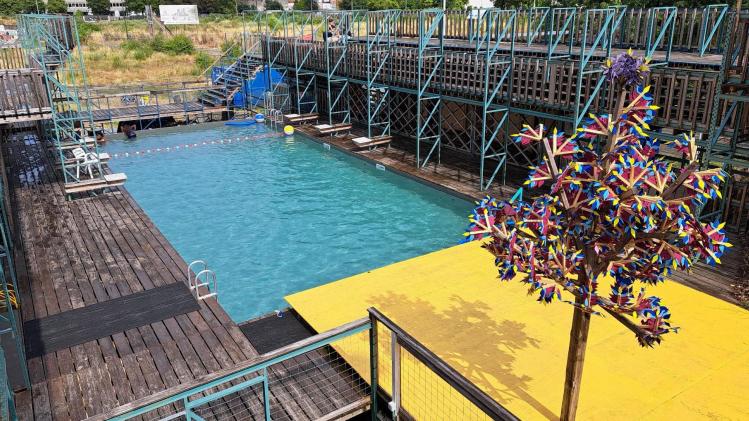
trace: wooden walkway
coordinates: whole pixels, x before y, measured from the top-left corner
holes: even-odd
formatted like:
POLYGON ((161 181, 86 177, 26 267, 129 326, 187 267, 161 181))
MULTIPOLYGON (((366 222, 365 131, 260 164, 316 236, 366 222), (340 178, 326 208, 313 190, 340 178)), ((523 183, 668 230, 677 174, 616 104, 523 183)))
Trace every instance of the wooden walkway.
MULTIPOLYGON (((184 281, 185 262, 122 186, 110 193, 71 201, 65 201, 62 183, 54 172, 53 160, 47 146, 21 134, 3 142, 2 150, 6 164, 16 237, 16 262, 23 305, 22 314, 25 322, 66 312, 158 287, 184 281)), ((17 393, 16 402, 20 419, 81 420, 170 388, 192 382, 198 377, 232 367, 259 354, 214 298, 200 301, 200 310, 175 316, 28 360, 32 389, 17 393)), ((303 393, 290 394, 283 390, 308 390, 301 386, 311 383, 312 368, 290 376, 281 369, 275 371, 277 378, 286 373, 283 388, 272 389, 273 412, 286 414, 285 418, 302 420, 318 418, 338 408, 352 396, 361 396, 361 390, 342 384, 324 399, 303 393)), ((316 371, 315 383, 333 387, 331 378, 316 371)), ((247 398, 259 402, 258 394, 248 394, 247 398)), ((309 363, 315 366, 315 359, 305 355, 309 363)))
POLYGON ((93 109, 92 114, 94 121, 98 122, 114 120, 131 120, 146 119, 162 117, 170 117, 184 115, 206 114, 217 112, 226 111, 226 107, 210 107, 195 101, 178 104, 150 105, 124 107, 105 109, 93 109))
MULTIPOLYGON (((478 200, 487 194, 501 198, 509 198, 518 190, 525 174, 511 173, 512 169, 508 168, 507 184, 503 187, 497 178, 487 193, 478 189, 479 180, 477 166, 466 165, 465 161, 452 163, 443 156, 443 161, 439 166, 432 162, 424 170, 417 170, 413 153, 402 149, 390 148, 391 149, 379 148, 373 151, 363 150, 355 150, 354 144, 350 139, 356 136, 366 136, 366 131, 354 129, 349 137, 318 137, 311 126, 301 126, 296 128, 318 142, 325 142, 349 154, 386 165, 390 169, 438 188, 445 189, 471 200, 478 200)), ((734 304, 740 304, 731 294, 733 284, 737 282, 744 250, 738 246, 728 251, 722 259, 723 264, 713 267, 699 263, 689 273, 678 271, 671 276, 673 280, 734 304)), ((736 237, 743 234, 729 233, 729 238, 733 244, 740 243, 736 237)), ((491 172, 494 168, 488 168, 487 173, 491 172)))
MULTIPOLYGON (((670 53, 669 63, 679 65, 692 65, 700 67, 717 67, 721 65, 722 54, 706 54, 702 56, 695 52, 686 52, 675 49, 670 53)), ((533 43, 529 45, 525 42, 515 41, 515 54, 544 57, 548 55, 548 45, 544 43, 533 43)), ((450 39, 446 38, 443 46, 448 49, 464 50, 468 51, 475 50, 477 42, 464 39, 450 39)), ((581 47, 575 44, 571 49, 562 41, 551 56, 556 57, 565 56, 569 53, 577 59, 580 55, 581 47)), ((398 37, 393 39, 395 45, 409 46, 413 47, 418 45, 420 39, 411 37, 398 37)), ((656 51, 651 59, 655 62, 663 62, 666 58, 666 51, 656 51)), ((505 53, 509 53, 509 42, 501 42, 498 50, 505 53)), ((612 48, 611 57, 629 50, 626 48, 612 48)), ((592 56, 599 59, 606 59, 605 51, 600 49, 592 56)), ((353 37, 352 42, 367 43, 368 37, 353 37)), ((635 48, 634 52, 635 56, 644 56, 646 51, 635 48)), ((438 45, 437 39, 430 39, 429 45, 438 45)), ((494 47, 497 43, 491 42, 490 47, 494 47)), ((369 36, 370 42, 375 37, 369 36)))

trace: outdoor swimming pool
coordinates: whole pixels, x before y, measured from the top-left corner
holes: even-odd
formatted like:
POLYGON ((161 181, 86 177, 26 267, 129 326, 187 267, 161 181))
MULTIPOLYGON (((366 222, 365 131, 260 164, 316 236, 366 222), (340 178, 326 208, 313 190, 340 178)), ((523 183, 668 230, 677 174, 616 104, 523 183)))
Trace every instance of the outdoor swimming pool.
POLYGON ((374 165, 332 150, 302 136, 278 137, 263 125, 244 127, 205 125, 140 133, 135 141, 113 140, 102 149, 111 154, 110 168, 128 175, 127 189, 187 262, 203 258, 217 274, 219 301, 235 321, 239 322, 287 306, 282 296, 455 244, 461 238, 471 203, 393 173, 376 169, 374 165))

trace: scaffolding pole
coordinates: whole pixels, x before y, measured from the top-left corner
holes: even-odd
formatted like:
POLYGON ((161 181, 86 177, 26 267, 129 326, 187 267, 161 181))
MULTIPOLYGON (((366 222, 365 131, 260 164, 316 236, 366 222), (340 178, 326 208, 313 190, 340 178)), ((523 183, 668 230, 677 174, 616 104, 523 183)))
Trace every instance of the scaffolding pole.
POLYGON ((505 184, 507 158, 508 154, 508 136, 507 129, 510 112, 510 106, 512 87, 513 63, 517 17, 517 10, 484 9, 478 10, 476 48, 477 59, 483 59, 482 80, 483 90, 480 156, 480 187, 482 191, 488 189, 497 175, 501 173, 502 184, 505 184), (485 170, 489 161, 496 162, 496 166, 489 177, 485 177, 485 170), (500 46, 504 43, 509 45, 509 54, 499 54, 500 46), (490 86, 490 74, 499 74, 499 80, 490 86), (495 128, 490 127, 492 121, 496 122, 495 128))
POLYGON ((603 70, 598 60, 593 60, 602 54, 608 58, 611 54, 611 47, 617 9, 611 8, 604 9, 586 9, 582 31, 576 82, 576 93, 573 124, 573 130, 578 127, 587 114, 592 104, 602 90, 606 79, 603 75, 603 70), (595 83, 587 98, 583 99, 582 95, 584 78, 589 75, 598 75, 595 83), (595 31, 590 37, 588 33, 595 31))
POLYGON ((366 13, 366 49, 367 69, 366 73, 367 107, 367 136, 371 139, 377 137, 390 135, 391 129, 391 102, 392 94, 389 80, 392 76, 390 69, 390 61, 395 40, 396 25, 402 14, 402 10, 383 10, 366 13))
POLYGON ((2 287, 3 297, 0 312, 0 336, 11 335, 14 344, 20 371, 22 372, 23 384, 26 388, 30 387, 30 382, 25 354, 25 350, 22 331, 19 318, 16 314, 17 309, 20 309, 21 302, 13 256, 13 245, 11 237, 9 219, 5 198, 4 185, 0 179, 0 248, 0 283, 2 287))
MULTIPOLYGON (((92 153, 98 155, 98 147, 95 138, 95 127, 91 111, 90 98, 82 52, 75 20, 73 16, 28 14, 19 16, 19 26, 23 48, 27 51, 33 66, 42 70, 46 84, 48 97, 51 107, 52 133, 66 185, 83 181, 71 151, 80 149, 86 154, 92 153), (93 138, 87 135, 91 129, 93 138)), ((96 175, 89 178, 101 180, 104 176, 100 161, 95 161, 96 175)))
POLYGON ((291 11, 291 17, 292 39, 294 56, 295 108, 297 113, 317 113, 317 80, 316 73, 310 69, 309 61, 316 46, 315 38, 325 20, 319 11, 291 11))
POLYGON ((352 38, 355 25, 360 21, 364 12, 360 10, 351 10, 347 11, 329 11, 324 14, 324 45, 327 106, 328 114, 327 119, 329 124, 342 123, 351 123, 350 95, 350 80, 348 72, 348 48, 352 38))
POLYGON ((444 63, 444 10, 434 8, 419 10, 419 36, 417 56, 416 131, 416 162, 417 168, 425 168, 432 157, 436 153, 438 164, 441 160, 442 108, 442 91, 444 63), (422 160, 422 144, 430 149, 422 160))
POLYGON ((271 104, 265 103, 266 108, 272 108, 285 112, 291 107, 288 89, 288 84, 285 92, 279 89, 287 81, 289 67, 283 63, 284 56, 289 48, 288 42, 289 36, 289 26, 288 24, 289 12, 283 11, 265 11, 265 20, 266 55, 267 65, 267 84, 266 101, 270 99, 271 104), (275 71, 279 76, 275 82, 273 75, 275 71), (278 36, 282 37, 279 39, 275 38, 278 36))

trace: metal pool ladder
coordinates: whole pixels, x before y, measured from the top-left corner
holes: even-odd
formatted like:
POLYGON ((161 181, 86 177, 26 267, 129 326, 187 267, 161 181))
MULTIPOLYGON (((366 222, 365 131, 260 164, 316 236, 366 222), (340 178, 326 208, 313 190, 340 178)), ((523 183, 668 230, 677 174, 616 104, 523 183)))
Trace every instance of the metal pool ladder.
POLYGON ((203 300, 210 297, 217 297, 217 282, 215 272, 209 269, 207 263, 203 260, 195 260, 188 265, 186 273, 186 279, 191 292, 193 292, 197 300, 203 300), (201 291, 204 286, 208 293, 202 295, 201 291), (194 278, 191 274, 195 274, 194 278))
POLYGON ((272 108, 268 110, 268 117, 270 124, 272 128, 277 129, 279 125, 283 123, 283 114, 281 110, 278 110, 272 108))

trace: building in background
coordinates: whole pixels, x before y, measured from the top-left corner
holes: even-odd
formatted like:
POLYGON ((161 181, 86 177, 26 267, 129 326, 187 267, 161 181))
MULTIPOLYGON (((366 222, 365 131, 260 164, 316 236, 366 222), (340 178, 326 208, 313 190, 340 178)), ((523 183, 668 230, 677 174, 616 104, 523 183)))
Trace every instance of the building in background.
MULTIPOLYGON (((337 9, 337 0, 316 0, 319 10, 332 10, 337 9)), ((245 4, 249 6, 253 6, 259 11, 265 10, 265 0, 240 0, 240 4, 245 4)), ((292 10, 294 6, 295 0, 278 0, 284 10, 292 10)))
MULTIPOLYGON (((65 0, 67 7, 67 12, 73 13, 79 11, 83 13, 90 13, 91 11, 87 4, 87 0, 65 0)), ((117 16, 124 13, 126 9, 125 0, 109 0, 111 6, 109 9, 112 14, 117 16)))

